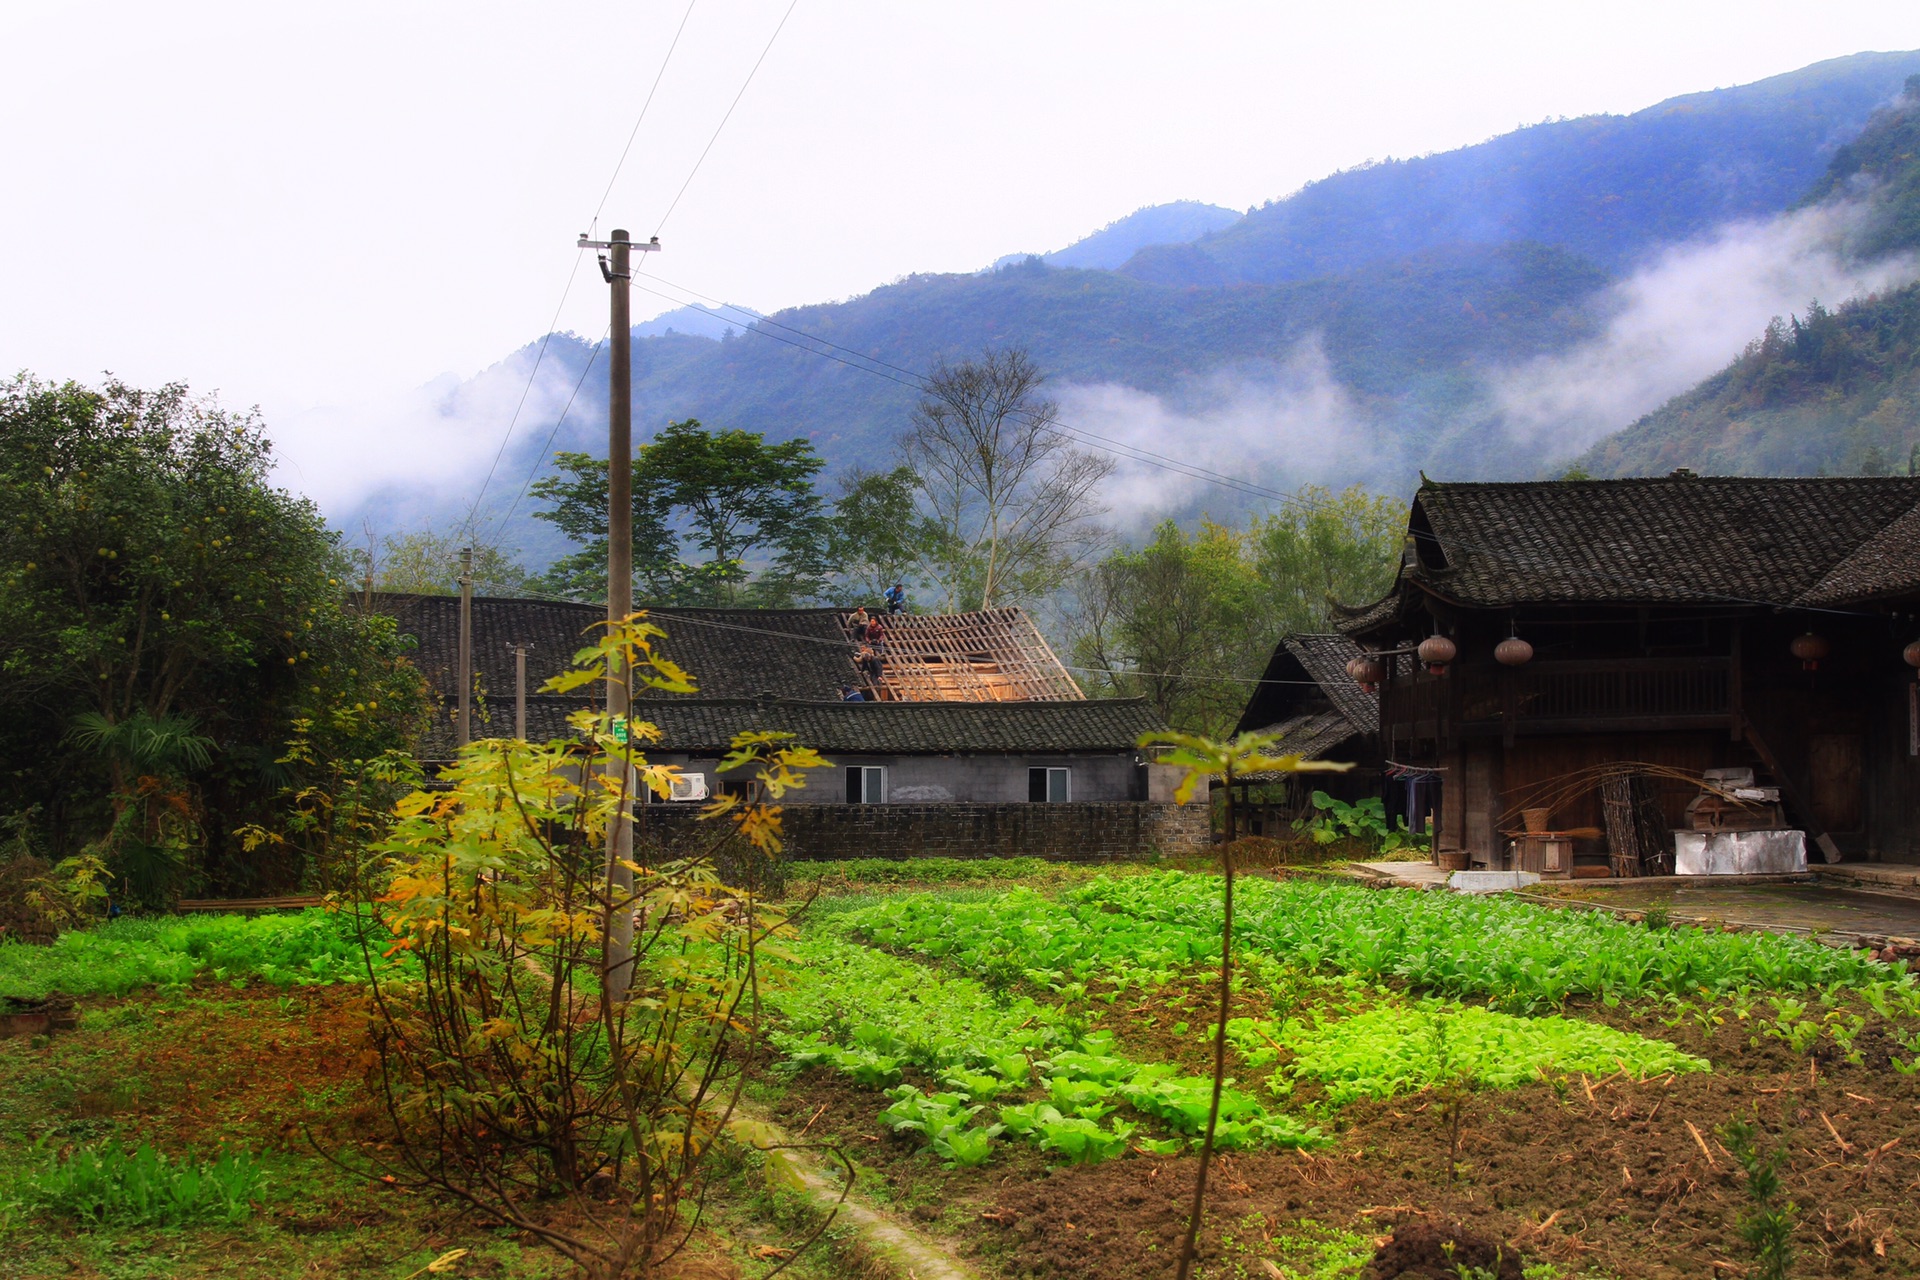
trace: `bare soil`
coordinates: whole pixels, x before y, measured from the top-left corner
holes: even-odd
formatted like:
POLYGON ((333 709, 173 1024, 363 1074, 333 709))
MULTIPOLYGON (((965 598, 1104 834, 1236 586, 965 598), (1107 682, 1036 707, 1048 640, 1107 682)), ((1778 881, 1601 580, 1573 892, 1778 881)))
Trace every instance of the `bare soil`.
MULTIPOLYGON (((1232 1155, 1217 1161, 1201 1242, 1202 1276, 1268 1275, 1258 1263, 1298 1233, 1334 1229, 1372 1239, 1379 1249, 1368 1276, 1458 1276, 1432 1258, 1441 1238, 1455 1240, 1454 1261, 1518 1277, 1521 1263, 1552 1262, 1566 1272, 1664 1280, 1745 1273, 1753 1261, 1738 1226, 1751 1207, 1742 1172, 1719 1136, 1730 1120, 1754 1120, 1769 1140, 1787 1145, 1783 1194, 1795 1204, 1796 1277, 1909 1277, 1920 1273, 1920 1077, 1897 1073, 1872 1030, 1860 1038, 1865 1064, 1848 1065, 1827 1044, 1809 1058, 1740 1024, 1662 1026, 1650 1008, 1594 1008, 1570 1011, 1671 1041, 1714 1062, 1713 1072, 1636 1081, 1621 1074, 1470 1094, 1462 1126, 1457 1177, 1447 1179, 1448 1135, 1432 1099, 1423 1095, 1349 1106, 1335 1116, 1336 1144, 1316 1154, 1232 1155)), ((797 1079, 779 1106, 781 1122, 842 1145, 861 1165, 866 1185, 992 1273, 1017 1280, 1160 1280, 1173 1275, 1197 1161, 1137 1156, 1087 1168, 1049 1168, 1032 1148, 1009 1142, 983 1168, 950 1170, 874 1120, 884 1100, 840 1078, 814 1071, 797 1079)), ((1158 1029, 1126 1036, 1128 1048, 1195 1067, 1205 1013, 1196 990, 1169 989, 1150 1012, 1158 1029), (1165 1026, 1176 1012, 1192 1017, 1196 1034, 1175 1036, 1165 1026)))

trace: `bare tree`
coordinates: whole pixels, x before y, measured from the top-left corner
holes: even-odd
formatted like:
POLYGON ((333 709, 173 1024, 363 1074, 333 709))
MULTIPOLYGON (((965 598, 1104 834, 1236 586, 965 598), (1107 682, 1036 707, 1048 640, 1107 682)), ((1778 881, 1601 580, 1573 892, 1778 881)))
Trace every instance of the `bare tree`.
POLYGON ((944 533, 941 555, 950 605, 965 608, 987 608, 1045 595, 1063 583, 1100 543, 1098 487, 1115 469, 1112 459, 1074 446, 1059 424, 1057 403, 1041 394, 1045 376, 1025 350, 1007 347, 955 365, 940 364, 927 379, 927 392, 916 407, 902 450, 932 517, 944 533))

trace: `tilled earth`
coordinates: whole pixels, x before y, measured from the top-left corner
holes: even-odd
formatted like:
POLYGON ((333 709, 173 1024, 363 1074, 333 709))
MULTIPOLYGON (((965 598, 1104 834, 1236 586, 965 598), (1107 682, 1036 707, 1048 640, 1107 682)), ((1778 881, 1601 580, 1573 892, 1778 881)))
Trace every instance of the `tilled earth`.
MULTIPOLYGON (((1795 1277, 1912 1277, 1920 1272, 1920 1077, 1899 1073, 1873 1030, 1859 1038, 1864 1064, 1842 1062, 1827 1044, 1809 1058, 1770 1038, 1752 1046, 1752 1024, 1662 1026, 1646 1009, 1568 1010, 1671 1041, 1714 1062, 1713 1072, 1651 1079, 1573 1077, 1512 1090, 1470 1092, 1459 1124, 1456 1172, 1449 1178, 1450 1127, 1430 1094, 1356 1104, 1337 1114, 1335 1144, 1314 1154, 1233 1154, 1216 1161, 1201 1243, 1204 1276, 1261 1275, 1277 1241, 1329 1228, 1366 1237, 1379 1247, 1367 1276, 1457 1276, 1459 1264, 1518 1275, 1507 1263, 1553 1262, 1564 1272, 1658 1279, 1747 1275, 1754 1259, 1739 1226, 1753 1206, 1743 1172, 1721 1135, 1732 1120, 1757 1124, 1763 1146, 1785 1144, 1781 1196, 1794 1204, 1795 1277), (1498 1256, 1473 1262, 1483 1244, 1498 1256)), ((1031 1148, 1010 1142, 982 1169, 949 1171, 874 1120, 885 1099, 815 1071, 797 1080, 779 1108, 784 1121, 844 1146, 886 1197, 994 1274, 1022 1280, 1155 1280, 1173 1275, 1198 1161, 1137 1156, 1086 1168, 1051 1169, 1031 1148)))

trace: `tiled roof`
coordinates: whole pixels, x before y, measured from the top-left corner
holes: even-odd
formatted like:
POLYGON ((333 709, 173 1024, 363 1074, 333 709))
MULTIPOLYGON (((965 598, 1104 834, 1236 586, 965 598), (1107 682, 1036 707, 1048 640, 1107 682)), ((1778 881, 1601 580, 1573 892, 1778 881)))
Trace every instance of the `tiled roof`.
POLYGON ((1300 715, 1266 728, 1264 732, 1277 734, 1281 737, 1272 749, 1279 754, 1295 754, 1311 759, 1321 758, 1348 741, 1371 731, 1359 729, 1340 711, 1300 715))
POLYGON ((1278 643, 1237 724, 1235 732, 1272 732, 1285 727, 1290 733, 1311 722, 1319 734, 1323 717, 1333 715, 1346 726, 1340 737, 1377 735, 1379 724, 1379 696, 1362 691, 1345 670, 1346 663, 1364 650, 1348 636, 1329 634, 1297 634, 1283 637, 1278 643))
MULTIPOLYGON (((748 698, 675 698, 654 700, 635 710, 636 717, 657 725, 665 737, 651 749, 663 752, 705 753, 723 751, 738 732, 758 729, 791 731, 800 743, 831 754, 922 754, 1099 752, 1132 750, 1142 735, 1165 727, 1141 699, 1006 703, 952 702, 847 702, 748 698)), ((588 704, 580 698, 543 696, 528 699, 528 734, 534 741, 569 737, 566 715, 588 704)), ((513 732, 513 703, 511 697, 489 704, 490 720, 478 726, 478 736, 507 736, 513 732)), ((427 759, 446 759, 452 754, 450 729, 443 713, 420 752, 427 759)))
POLYGON ((1339 627, 1350 634, 1366 632, 1397 617, 1410 584, 1455 602, 1482 607, 1561 603, 1649 604, 1725 602, 1780 605, 1840 601, 1920 584, 1920 543, 1912 535, 1920 499, 1920 477, 1766 479, 1675 476, 1663 478, 1565 482, 1422 484, 1410 511, 1409 530, 1415 546, 1389 598, 1341 617, 1339 627))
POLYGON ((1378 694, 1364 691, 1346 672, 1346 663, 1364 653, 1362 647, 1345 634, 1297 634, 1285 637, 1282 642, 1349 723, 1353 732, 1372 733, 1378 732, 1380 716, 1378 694))
MULTIPOLYGON (((656 649, 691 673, 698 688, 694 695, 643 694, 648 698, 753 698, 765 693, 800 700, 837 698, 842 685, 863 685, 840 609, 662 609, 649 610, 648 619, 668 633, 656 649)), ((891 696, 932 700, 993 696, 1076 698, 1083 696, 1026 614, 1017 608, 935 617, 903 617, 888 621, 900 637, 902 674, 944 665, 960 674, 910 681, 890 690, 891 696), (973 673, 974 664, 991 667, 996 687, 982 695, 987 682, 973 673)), ((474 661, 481 687, 493 700, 510 699, 514 688, 513 642, 529 642, 528 689, 534 693, 598 635, 606 614, 603 606, 514 598, 476 597, 473 603, 474 661)), ((375 594, 372 607, 397 617, 402 631, 416 638, 415 663, 443 698, 457 696, 458 597, 375 594)))
POLYGON ((1920 506, 1916 506, 1861 545, 1854 553, 1834 566, 1819 582, 1800 596, 1796 603, 1815 607, 1869 600, 1920 591, 1920 506))

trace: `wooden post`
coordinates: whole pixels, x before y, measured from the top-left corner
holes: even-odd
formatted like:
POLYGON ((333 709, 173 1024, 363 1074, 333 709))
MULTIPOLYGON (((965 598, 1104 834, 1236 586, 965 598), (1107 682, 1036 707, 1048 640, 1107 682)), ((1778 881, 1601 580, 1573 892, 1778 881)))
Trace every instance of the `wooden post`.
POLYGON ((526 681, 526 657, 528 646, 524 643, 515 643, 513 647, 515 656, 515 738, 525 742, 527 735, 526 700, 527 696, 526 681))
MULTIPOLYGON (((611 262, 609 267, 611 339, 609 403, 608 621, 617 625, 632 614, 631 387, 630 252, 628 232, 618 228, 611 233, 611 262)), ((610 913, 604 945, 604 979, 610 996, 617 1002, 624 1000, 631 981, 632 949, 632 909, 623 903, 632 895, 633 879, 627 864, 632 858, 631 770, 623 754, 610 768, 622 800, 606 834, 610 893, 624 904, 610 913)), ((612 723, 624 726, 632 710, 629 672, 609 664, 606 698, 612 723)))
POLYGON ((471 546, 461 549, 461 560, 458 653, 457 745, 463 747, 472 742, 471 711, 473 675, 472 646, 473 551, 471 546))

